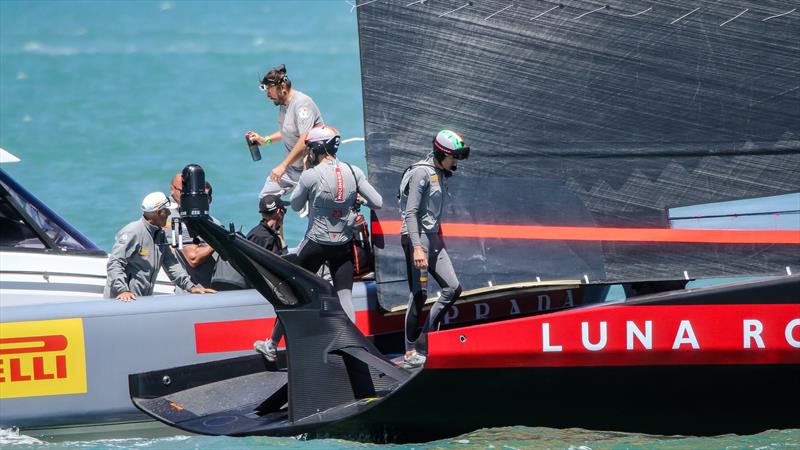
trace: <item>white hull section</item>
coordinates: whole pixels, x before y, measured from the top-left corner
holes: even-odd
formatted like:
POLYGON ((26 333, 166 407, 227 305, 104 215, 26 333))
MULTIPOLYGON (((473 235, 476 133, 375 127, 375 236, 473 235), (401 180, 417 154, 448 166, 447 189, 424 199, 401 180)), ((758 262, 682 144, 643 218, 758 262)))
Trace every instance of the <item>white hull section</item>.
MULTIPOLYGON (((83 298, 102 298, 107 274, 106 270, 107 256, 81 256, 83 255, 2 250, 0 254, 0 306, 9 306, 25 304, 58 303, 68 303, 83 298)), ((174 292, 174 287, 162 269, 157 280, 156 294, 170 294, 174 292)))

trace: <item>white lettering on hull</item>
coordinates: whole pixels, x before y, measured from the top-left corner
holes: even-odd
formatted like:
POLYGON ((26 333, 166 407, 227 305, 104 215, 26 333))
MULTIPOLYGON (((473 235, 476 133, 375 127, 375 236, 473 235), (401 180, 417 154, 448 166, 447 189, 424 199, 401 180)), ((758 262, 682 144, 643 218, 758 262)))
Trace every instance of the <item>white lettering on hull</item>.
POLYGON ((489 304, 485 303, 475 303, 475 316, 476 320, 483 319, 489 317, 490 313, 490 308, 489 304))
POLYGON ((543 294, 542 295, 538 295, 538 309, 541 311, 547 310, 551 309, 551 300, 549 296, 550 295, 543 294))
POLYGON ((549 323, 542 323, 542 352, 561 352, 564 348, 560 345, 550 345, 550 327, 549 323))
POLYGON ((445 324, 449 324, 451 321, 456 319, 459 315, 459 310, 457 306, 453 305, 450 309, 446 314, 443 320, 445 324))
POLYGON ((794 338, 793 333, 794 329, 800 327, 800 318, 790 321, 787 325, 785 331, 785 337, 788 344, 794 348, 800 348, 800 340, 794 338))
POLYGON ((601 320, 600 324, 600 335, 598 343, 593 343, 590 341, 589 322, 581 322, 581 333, 582 341, 584 348, 590 351, 599 351, 606 347, 607 341, 607 322, 601 320))
POLYGON ((686 320, 681 320, 673 345, 672 349, 677 350, 684 344, 690 344, 693 349, 699 349, 700 347, 694 332, 690 321, 686 320))
POLYGON ((761 334, 763 331, 763 324, 758 320, 745 319, 743 322, 743 348, 747 349, 751 348, 751 343, 754 341, 757 347, 764 350, 765 346, 761 334))
MULTIPOLYGON (((626 332, 626 339, 625 344, 627 350, 635 350, 639 348, 646 350, 654 350, 654 324, 653 320, 635 321, 629 320, 625 322, 626 332)), ((609 326, 607 321, 592 322, 586 321, 581 323, 581 342, 584 349, 592 352, 603 351, 608 345, 609 326)), ((767 346, 763 336, 765 327, 762 321, 755 319, 742 319, 742 349, 766 349, 767 346)), ((701 346, 690 320, 681 320, 677 328, 672 345, 672 350, 686 350, 687 346, 694 350, 700 350, 701 346)), ((551 334, 551 323, 545 322, 541 324, 542 340, 542 353, 564 352, 564 343, 553 342, 551 334)), ((784 330, 786 342, 793 348, 800 349, 800 318, 789 321, 784 330)), ((662 337, 666 330, 660 329, 662 337)), ((615 325, 612 321, 611 328, 613 329, 615 325)), ((578 344, 568 344, 571 347, 578 344)))
POLYGON ((631 321, 626 321, 626 350, 634 350, 634 337, 636 337, 641 345, 647 350, 652 350, 653 346, 652 341, 652 321, 645 321, 645 331, 643 332, 639 329, 635 323, 631 321))
POLYGON ((566 293, 567 297, 564 306, 566 307, 570 307, 574 306, 574 301, 572 293, 572 290, 567 290, 566 293))

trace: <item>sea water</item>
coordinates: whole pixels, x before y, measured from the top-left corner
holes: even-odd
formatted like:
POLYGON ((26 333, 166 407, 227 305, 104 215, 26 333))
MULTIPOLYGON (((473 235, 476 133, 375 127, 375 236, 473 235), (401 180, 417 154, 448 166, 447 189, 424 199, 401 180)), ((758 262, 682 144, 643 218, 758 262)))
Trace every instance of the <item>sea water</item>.
MULTIPOLYGON (((167 191, 173 175, 191 162, 201 164, 214 188, 212 214, 227 224, 232 222, 246 232, 258 222, 258 193, 269 171, 285 156, 282 144, 262 148, 263 160, 253 163, 242 136, 250 129, 265 135, 277 130, 277 109, 258 88, 261 75, 284 63, 295 88, 313 97, 327 121, 352 142, 341 145, 340 158, 365 169, 363 120, 356 15, 344 1, 259 1, 237 2, 183 1, 26 1, 0 0, 0 146, 23 160, 1 167, 108 252, 116 232, 125 224, 138 218, 140 201, 149 191, 167 191)), ((752 436, 666 437, 580 430, 515 427, 477 431, 451 439, 396 448, 427 448, 678 449, 715 448, 783 449, 800 448, 800 430, 770 431, 752 436)), ((12 428, 0 430, 0 445, 11 448, 141 449, 371 448, 375 446, 345 441, 258 437, 238 438, 197 436, 147 437, 35 438, 12 428)), ((289 245, 297 245, 304 234, 306 221, 289 212, 285 228, 289 245)))
POLYGON ((477 450, 504 449, 621 450, 625 449, 658 450, 733 449, 771 450, 794 449, 800 448, 800 430, 775 430, 749 436, 727 435, 712 437, 670 436, 669 437, 577 429, 559 429, 524 427, 508 427, 479 430, 453 438, 424 443, 396 445, 380 445, 331 439, 305 440, 301 438, 245 437, 219 437, 178 435, 158 438, 107 438, 81 441, 79 436, 72 440, 52 442, 27 436, 15 430, 0 430, 0 445, 17 450, 38 449, 71 449, 94 450, 119 449, 152 449, 193 450, 197 449, 242 450, 273 448, 291 450, 323 449, 323 450, 388 448, 401 449, 473 449, 477 450))
MULTIPOLYGON (((253 163, 243 136, 250 129, 264 135, 277 131, 277 108, 259 89, 261 75, 283 63, 295 88, 313 97, 327 122, 339 129, 344 140, 364 137, 356 15, 346 3, 337 1, 300 2, 280 1, 217 2, 199 1, 0 1, 0 146, 23 160, 18 163, 4 164, 2 168, 105 250, 110 251, 116 231, 140 216, 140 200, 151 191, 168 191, 172 176, 190 162, 202 165, 213 188, 212 215, 246 232, 259 222, 258 194, 268 174, 286 155, 282 143, 261 148, 263 159, 253 163)), ((339 157, 365 169, 364 140, 356 139, 341 146, 339 157)), ((307 221, 289 212, 284 229, 289 246, 297 245, 304 234, 307 221)))

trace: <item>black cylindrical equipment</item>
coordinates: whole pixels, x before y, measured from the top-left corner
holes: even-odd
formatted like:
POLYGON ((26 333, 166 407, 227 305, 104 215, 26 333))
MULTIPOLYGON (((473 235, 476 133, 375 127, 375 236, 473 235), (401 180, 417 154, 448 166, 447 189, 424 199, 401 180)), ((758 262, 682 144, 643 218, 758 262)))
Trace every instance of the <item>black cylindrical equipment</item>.
POLYGON ((209 212, 209 201, 205 189, 205 177, 203 168, 196 164, 189 164, 182 170, 182 188, 180 208, 180 212, 181 218, 204 218, 208 216, 209 212))

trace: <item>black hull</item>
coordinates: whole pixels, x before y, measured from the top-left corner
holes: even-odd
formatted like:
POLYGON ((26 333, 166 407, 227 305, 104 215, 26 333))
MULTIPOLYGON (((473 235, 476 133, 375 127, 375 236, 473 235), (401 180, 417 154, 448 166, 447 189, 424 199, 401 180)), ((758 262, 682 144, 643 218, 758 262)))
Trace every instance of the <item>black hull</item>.
MULTIPOLYGON (((800 428, 800 419, 796 402, 800 395, 800 365, 748 365, 548 368, 424 369, 401 388, 382 400, 354 415, 325 423, 294 425, 282 420, 282 426, 239 432, 225 426, 201 426, 198 421, 167 423, 191 432, 208 434, 292 436, 306 433, 309 438, 333 438, 382 443, 424 442, 456 436, 482 428, 520 426, 587 429, 665 435, 691 435, 752 434, 771 429, 800 428)), ((247 357, 225 365, 230 368, 262 365, 260 357, 247 357)), ((242 422, 255 406, 247 405, 237 412, 229 411, 215 418, 239 416, 242 422)), ((277 378, 285 379, 285 373, 273 372, 277 378)), ((234 389, 228 394, 242 394, 234 389)))
POLYGON ((309 434, 314 437, 335 437, 383 442, 423 442, 455 436, 478 429, 516 425, 561 428, 579 428, 665 435, 688 435, 753 434, 769 429, 800 428, 800 416, 797 412, 797 400, 800 396, 800 365, 778 366, 703 366, 479 369, 424 370, 400 392, 364 414, 325 427, 309 434))
MULTIPOLYGON (((374 442, 422 442, 460 435, 481 428, 522 425, 539 427, 596 429, 666 435, 754 434, 769 429, 800 428, 797 400, 800 396, 800 352, 796 345, 800 309, 796 299, 800 278, 795 276, 742 284, 656 294, 618 304, 584 306, 569 310, 474 326, 458 327, 432 334, 429 361, 425 368, 394 377, 401 382, 367 395, 356 392, 354 379, 318 382, 326 391, 350 391, 354 400, 319 409, 317 413, 291 420, 287 404, 291 403, 283 358, 280 365, 266 364, 259 355, 130 376, 132 400, 140 409, 166 423, 198 434, 243 436, 251 435, 331 437, 374 442), (666 330, 666 351, 656 338, 651 351, 620 352, 619 347, 591 353, 570 350, 568 341, 559 341, 568 353, 566 360, 546 360, 554 354, 523 350, 525 359, 502 359, 490 350, 471 360, 469 343, 487 339, 478 333, 489 333, 499 353, 521 343, 513 337, 515 328, 536 331, 537 321, 547 320, 555 329, 569 324, 563 318, 592 321, 612 314, 627 322, 626 314, 643 312, 651 316, 633 316, 639 324, 643 317, 651 317, 657 335, 666 330), (741 325, 730 311, 747 311, 744 317, 763 316, 765 348, 747 350, 731 348, 730 343, 741 346, 741 325), (697 342, 702 345, 695 351, 685 345, 670 348, 676 335, 670 328, 663 328, 659 318, 677 312, 694 322, 697 342), (446 346, 451 333, 467 337, 462 342, 446 346), (710 334, 726 334, 710 340, 706 320, 716 324, 710 334), (620 360, 620 354, 643 359, 620 360), (168 386, 163 383, 165 374, 172 379, 168 386), (760 298, 759 304, 745 301, 760 298)), ((609 329, 619 325, 609 319, 609 329)))

